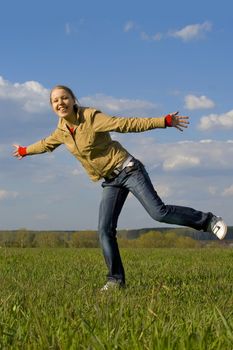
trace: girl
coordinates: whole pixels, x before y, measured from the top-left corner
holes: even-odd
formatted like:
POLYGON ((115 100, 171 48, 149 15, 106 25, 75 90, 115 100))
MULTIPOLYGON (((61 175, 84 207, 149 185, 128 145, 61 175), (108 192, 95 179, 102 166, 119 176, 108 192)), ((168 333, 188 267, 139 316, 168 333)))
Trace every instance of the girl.
POLYGON ((99 212, 99 223, 98 227, 100 242, 108 269, 107 282, 102 289, 102 291, 117 287, 123 287, 125 283, 125 275, 116 237, 116 231, 118 218, 128 194, 130 192, 138 199, 152 218, 160 222, 187 226, 199 230, 211 232, 220 239, 224 238, 227 232, 227 227, 223 220, 209 212, 205 213, 188 207, 169 205, 165 205, 156 192, 142 163, 136 159, 118 142, 112 140, 109 132, 113 131, 122 133, 133 132, 141 132, 157 128, 174 127, 181 131, 189 125, 187 116, 179 116, 177 112, 158 118, 133 118, 113 117, 102 113, 98 110, 90 108, 81 107, 72 90, 65 86, 59 85, 52 89, 50 95, 50 102, 53 110, 58 116, 58 125, 54 132, 49 136, 37 142, 26 147, 14 145, 15 149, 13 155, 20 159, 26 156, 54 151, 59 145, 64 144, 67 148, 81 163, 92 180, 104 179, 102 184, 103 192, 99 212))

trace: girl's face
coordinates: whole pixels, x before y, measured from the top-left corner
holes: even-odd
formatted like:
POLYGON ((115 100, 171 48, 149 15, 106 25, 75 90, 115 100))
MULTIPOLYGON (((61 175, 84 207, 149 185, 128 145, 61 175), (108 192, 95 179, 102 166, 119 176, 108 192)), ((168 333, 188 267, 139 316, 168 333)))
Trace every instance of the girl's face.
POLYGON ((58 88, 56 88, 52 91, 51 96, 51 101, 52 107, 55 113, 61 118, 66 118, 68 119, 74 115, 74 111, 73 107, 75 103, 75 101, 71 95, 66 90, 58 88))

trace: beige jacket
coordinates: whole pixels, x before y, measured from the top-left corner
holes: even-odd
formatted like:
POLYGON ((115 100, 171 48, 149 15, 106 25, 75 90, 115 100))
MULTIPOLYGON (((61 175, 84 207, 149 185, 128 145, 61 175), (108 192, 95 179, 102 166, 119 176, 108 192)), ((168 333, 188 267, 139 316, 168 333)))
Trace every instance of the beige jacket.
POLYGON ((122 133, 133 132, 141 132, 156 128, 165 128, 165 118, 136 118, 114 117, 106 115, 95 109, 82 107, 78 108, 77 119, 73 135, 70 132, 64 119, 59 119, 57 127, 51 135, 27 147, 27 154, 32 155, 47 152, 51 152, 63 143, 67 148, 81 163, 87 172, 89 176, 93 181, 97 181, 101 178, 108 176, 117 166, 120 166, 129 154, 122 146, 119 142, 112 140, 109 132, 113 131, 122 133))

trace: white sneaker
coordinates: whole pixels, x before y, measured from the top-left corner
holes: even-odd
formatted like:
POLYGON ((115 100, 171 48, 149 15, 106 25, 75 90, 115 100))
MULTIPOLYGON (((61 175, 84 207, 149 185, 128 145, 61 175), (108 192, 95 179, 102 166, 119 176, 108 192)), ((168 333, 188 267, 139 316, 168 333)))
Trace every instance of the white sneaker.
POLYGON ((99 290, 102 292, 108 291, 111 290, 116 290, 123 287, 124 286, 120 283, 119 282, 110 280, 111 281, 107 281, 107 283, 99 290))
POLYGON ((220 240, 224 239, 227 233, 227 226, 221 217, 213 216, 209 224, 208 228, 208 232, 210 232, 217 236, 220 240))

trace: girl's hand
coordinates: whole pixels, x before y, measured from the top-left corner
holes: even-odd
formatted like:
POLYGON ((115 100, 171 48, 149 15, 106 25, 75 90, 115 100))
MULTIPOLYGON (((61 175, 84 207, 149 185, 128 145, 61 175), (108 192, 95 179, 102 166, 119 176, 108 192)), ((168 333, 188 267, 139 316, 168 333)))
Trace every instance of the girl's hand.
POLYGON ((20 161, 23 157, 19 152, 19 150, 21 146, 16 144, 13 144, 13 147, 15 147, 15 150, 13 152, 13 156, 18 158, 20 161))
POLYGON ((189 117, 187 116, 179 116, 178 113, 180 112, 176 111, 178 112, 170 113, 172 120, 172 127, 174 127, 178 129, 179 131, 183 131, 183 129, 188 127, 189 121, 189 117))

